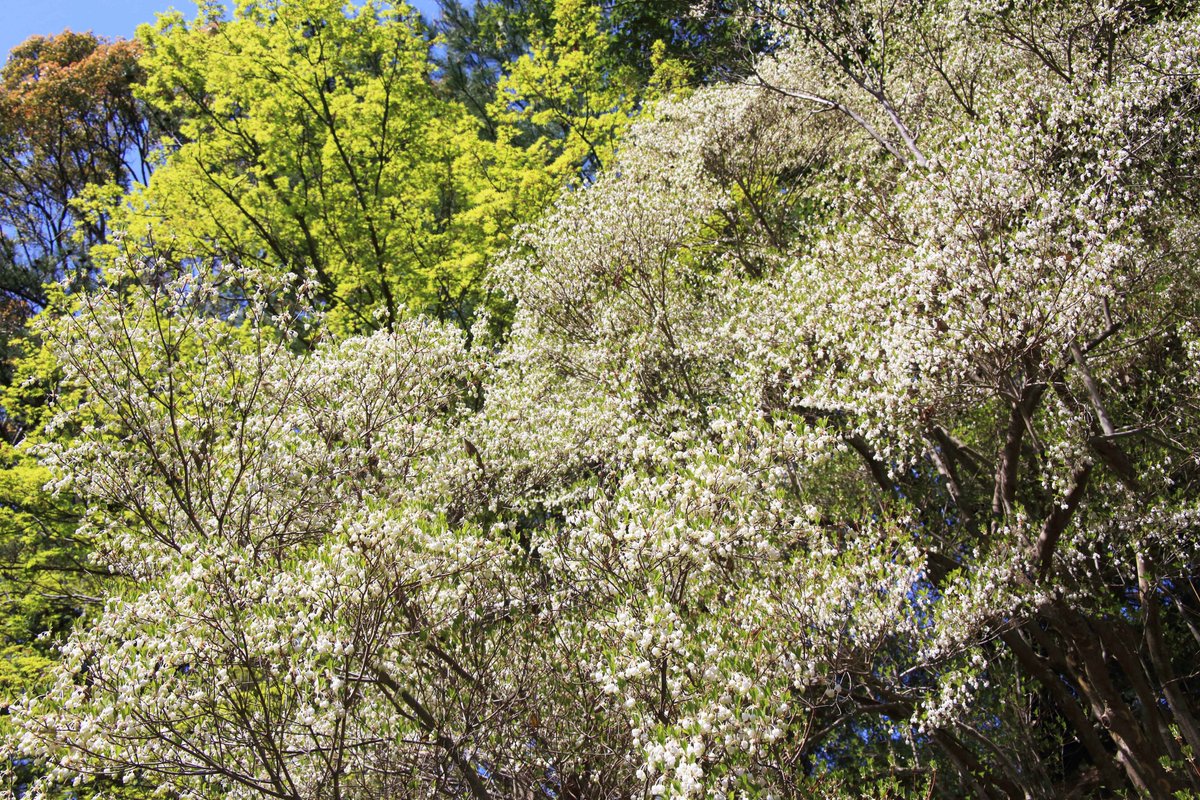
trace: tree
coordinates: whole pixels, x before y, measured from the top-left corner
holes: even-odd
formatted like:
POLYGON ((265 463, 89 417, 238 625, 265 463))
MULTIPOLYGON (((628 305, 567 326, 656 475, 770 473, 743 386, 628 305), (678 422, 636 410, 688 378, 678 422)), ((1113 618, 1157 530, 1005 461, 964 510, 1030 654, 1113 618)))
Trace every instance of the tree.
POLYGON ((823 755, 851 793, 866 791, 873 776, 939 783, 950 794, 1059 796, 1066 785, 1160 796, 1195 789, 1195 694, 1182 688, 1195 655, 1193 585, 1192 461, 1188 345, 1192 317, 1191 190, 1179 167, 1192 162, 1195 97, 1189 62, 1196 20, 1180 9, 1132 9, 1106 15, 1087 4, 993 8, 789 4, 759 10, 783 41, 749 88, 706 91, 683 106, 666 106, 633 147, 650 150, 525 239, 530 257, 514 262, 508 278, 524 305, 516 329, 534 333, 529 356, 590 384, 592 393, 649 405, 660 431, 658 464, 647 474, 607 465, 625 478, 600 510, 590 510, 556 542, 570 572, 592 568, 588 608, 614 609, 609 645, 580 642, 642 717, 652 771, 665 791, 719 793, 745 783, 803 795, 812 772, 791 766, 823 755))
POLYGON ((557 181, 589 179, 611 158, 618 139, 642 107, 665 95, 712 77, 722 62, 732 74, 744 65, 759 40, 747 34, 728 8, 694 15, 687 2, 625 3, 491 0, 468 7, 455 0, 446 0, 436 27, 445 44, 435 56, 441 82, 482 120, 489 138, 505 140, 540 155, 557 181))
POLYGON ((444 51, 433 56, 441 84, 480 119, 490 139, 498 136, 498 124, 491 111, 500 79, 509 66, 527 52, 534 36, 544 36, 551 28, 551 4, 545 0, 500 0, 466 5, 458 0, 440 1, 440 16, 433 27, 444 42, 444 51))
POLYGON ((598 34, 606 41, 606 66, 589 79, 594 80, 610 76, 634 74, 639 93, 649 87, 665 61, 671 63, 689 83, 704 83, 722 75, 742 74, 750 66, 752 54, 765 45, 765 40, 744 27, 730 4, 714 3, 698 12, 694 4, 675 0, 636 3, 602 2, 559 6, 547 0, 485 0, 467 5, 456 0, 442 0, 440 17, 433 26, 445 44, 435 57, 442 81, 495 133, 495 113, 489 110, 501 80, 521 58, 545 47, 566 15, 577 15, 582 23, 593 16, 599 19, 598 34))
POLYGON ((145 181, 160 130, 145 107, 134 96, 134 88, 141 79, 138 44, 124 41, 106 42, 92 34, 65 32, 54 37, 32 37, 14 49, 0 74, 0 274, 0 289, 8 300, 35 309, 46 304, 42 284, 68 278, 86 286, 94 277, 89 248, 108 239, 109 229, 105 214, 86 215, 76 202, 87 199, 90 192, 114 186, 126 191, 136 179, 145 181))
POLYGON ((299 275, 318 286, 321 306, 331 311, 330 323, 342 331, 369 330, 381 320, 392 325, 412 309, 466 321, 477 298, 483 266, 520 214, 519 192, 495 164, 495 146, 478 140, 474 122, 459 104, 438 98, 428 80, 427 45, 408 7, 373 3, 352 7, 330 0, 295 0, 240 5, 230 20, 221 19, 221 6, 208 3, 190 25, 178 14, 161 18, 157 28, 141 28, 146 101, 180 119, 181 137, 147 187, 130 198, 133 207, 120 223, 130 235, 175 258, 208 259, 299 275))
POLYGON ((526 640, 501 619, 508 604, 520 605, 521 586, 509 593, 510 543, 502 536, 489 540, 476 525, 450 525, 434 484, 467 457, 456 433, 476 367, 459 330, 420 318, 301 357, 268 323, 269 275, 190 275, 167 283, 156 270, 86 299, 48 328, 70 374, 92 390, 80 412, 112 420, 52 449, 52 460, 71 463, 72 487, 121 513, 93 517, 101 557, 135 577, 136 607, 113 603, 65 649, 59 680, 27 730, 36 737, 67 737, 77 750, 63 761, 51 751, 50 780, 76 769, 153 785, 185 775, 192 791, 228 796, 393 796, 427 785, 451 793, 480 784, 476 755, 488 735, 515 728, 506 740, 519 757, 523 722, 511 694, 535 676, 518 672, 526 640), (238 280, 252 300, 242 324, 221 321, 209 309, 238 280), (122 733, 79 723, 79 714, 110 716, 122 733), (133 459, 115 473, 103 464, 120 449, 133 459), (103 388, 112 378, 129 388, 114 394, 103 388), (89 690, 72 688, 83 674, 92 675, 89 690), (93 346, 103 347, 109 359, 97 362, 93 346), (149 621, 155 631, 135 634, 149 621))
POLYGON ((621 133, 627 128, 636 110, 641 88, 637 73, 621 63, 603 25, 599 7, 584 0, 555 0, 551 13, 552 28, 543 36, 535 35, 530 52, 521 56, 499 81, 492 112, 515 131, 526 125, 539 133, 532 146, 541 151, 551 173, 566 181, 593 177, 610 158, 621 133))
POLYGON ((47 455, 64 480, 95 503, 105 558, 137 576, 91 628, 76 630, 51 693, 16 710, 25 752, 71 774, 126 775, 190 795, 305 797, 457 796, 686 797, 1172 795, 1196 790, 1196 627, 1198 326, 1195 173, 1200 19, 1185 6, 1101 8, 1084 1, 1040 6, 792 4, 759 8, 753 21, 780 36, 752 79, 665 102, 630 129, 614 165, 526 228, 494 279, 518 300, 511 330, 501 342, 420 319, 303 354, 271 322, 269 298, 286 288, 219 263, 165 281, 156 265, 138 265, 46 328, 101 424, 47 455), (233 286, 250 300, 234 320, 212 315, 233 286))

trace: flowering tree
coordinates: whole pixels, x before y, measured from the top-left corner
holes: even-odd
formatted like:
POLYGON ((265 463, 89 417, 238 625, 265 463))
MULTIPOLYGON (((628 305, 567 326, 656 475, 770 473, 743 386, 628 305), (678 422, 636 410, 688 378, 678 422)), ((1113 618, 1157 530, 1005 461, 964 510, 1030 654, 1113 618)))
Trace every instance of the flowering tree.
POLYGON ((614 522, 602 516, 569 531, 642 536, 680 561, 651 560, 662 572, 631 574, 625 595, 597 603, 653 635, 624 637, 628 653, 609 686, 637 698, 690 696, 698 673, 727 658, 703 704, 666 722, 645 713, 664 788, 723 787, 720 776, 786 785, 796 776, 792 751, 828 753, 864 743, 908 763, 936 747, 972 794, 1055 795, 1064 776, 1161 795, 1192 785, 1196 724, 1187 682, 1195 534, 1188 413, 1191 403, 1191 202, 1177 167, 1193 157, 1192 19, 1133 10, 958 7, 934 10, 901 4, 882 15, 854 5, 763 9, 786 43, 750 87, 715 89, 659 111, 607 185, 567 206, 527 242, 532 255, 510 272, 542 359, 656 410, 664 446, 679 450, 655 470, 700 485, 736 513, 715 531, 685 495, 663 497, 649 474, 627 486, 644 496, 614 522), (1094 772, 1045 762, 1062 740, 1039 741, 1035 724, 1065 728, 1094 772), (730 627, 705 636, 718 604, 704 597, 702 575, 719 567, 730 627), (737 480, 687 475, 690 460, 734 470, 737 480))
POLYGON ((228 286, 263 286, 262 277, 216 268, 171 281, 140 265, 46 329, 103 423, 48 456, 64 481, 89 498, 103 559, 131 576, 92 626, 74 633, 53 691, 18 710, 23 749, 68 774, 120 774, 188 796, 789 797, 879 794, 1050 798, 1072 791, 1165 797, 1197 789, 1197 442, 1196 170, 1199 20, 1187 8, 1064 4, 783 4, 755 9, 750 23, 780 39, 753 79, 666 102, 631 131, 614 167, 528 228, 494 279, 519 302, 511 332, 494 342, 481 322, 471 338, 424 320, 298 355, 284 333, 313 318, 275 320, 255 301, 214 316, 228 286))

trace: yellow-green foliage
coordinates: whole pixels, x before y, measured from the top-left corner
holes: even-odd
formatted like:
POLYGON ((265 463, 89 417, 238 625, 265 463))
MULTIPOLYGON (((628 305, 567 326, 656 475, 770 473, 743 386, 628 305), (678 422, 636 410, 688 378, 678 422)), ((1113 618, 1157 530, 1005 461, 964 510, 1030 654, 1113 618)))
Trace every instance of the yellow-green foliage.
MULTIPOLYGON (((20 354, 13 359, 11 383, 0 390, 0 402, 6 422, 6 437, 19 444, 0 440, 0 707, 6 707, 25 692, 36 691, 56 655, 56 646, 85 607, 86 598, 95 595, 93 570, 88 562, 88 545, 75 530, 84 510, 70 493, 54 493, 48 486, 54 475, 35 458, 31 449, 40 444, 69 439, 77 431, 50 426, 54 416, 63 408, 78 408, 83 396, 75 385, 64 381, 58 361, 46 344, 27 334, 16 346, 20 354)), ((60 288, 47 285, 48 314, 64 313, 71 306, 60 288)))
POLYGON ((363 330, 419 310, 459 319, 470 314, 488 260, 528 207, 528 177, 502 144, 480 141, 476 123, 460 104, 439 97, 428 77, 427 43, 409 7, 372 2, 348 6, 338 0, 280 0, 239 4, 230 20, 216 3, 206 3, 193 23, 176 13, 138 31, 145 50, 145 100, 179 121, 180 140, 172 144, 148 186, 136 193, 118 223, 135 239, 184 258, 212 258, 223 264, 297 275, 316 284, 335 332, 363 330))
POLYGON ((54 654, 55 635, 64 633, 81 610, 78 596, 86 552, 71 533, 78 518, 68 502, 62 501, 43 488, 51 475, 23 451, 5 443, 0 446, 0 624, 0 707, 5 707, 26 692, 37 690, 54 654))
POLYGON ((4 465, 0 470, 0 551, 5 573, 0 589, 0 598, 4 611, 0 616, 0 704, 6 706, 27 688, 36 685, 50 662, 47 651, 34 639, 46 626, 55 627, 57 621, 48 604, 31 589, 35 587, 49 588, 47 581, 56 588, 62 577, 52 571, 43 571, 62 555, 62 544, 40 547, 45 541, 41 528, 44 522, 39 511, 45 511, 48 499, 41 488, 48 478, 46 471, 24 458, 6 443, 0 447, 4 465))
POLYGON ((637 108, 642 91, 640 77, 635 69, 621 62, 614 50, 614 40, 603 29, 600 5, 584 0, 556 0, 552 14, 553 30, 535 42, 530 52, 513 64, 509 74, 502 79, 492 113, 508 126, 500 137, 517 135, 524 126, 532 126, 542 134, 534 148, 539 151, 554 178, 564 181, 592 174, 610 162, 620 134, 627 129, 637 108))

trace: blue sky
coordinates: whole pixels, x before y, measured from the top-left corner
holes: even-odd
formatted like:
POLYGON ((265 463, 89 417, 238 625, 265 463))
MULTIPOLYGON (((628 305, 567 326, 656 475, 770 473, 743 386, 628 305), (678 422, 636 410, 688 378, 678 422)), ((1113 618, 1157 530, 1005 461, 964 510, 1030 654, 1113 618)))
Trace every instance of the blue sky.
MULTIPOLYGON (((17 44, 32 35, 57 33, 68 28, 77 31, 92 31, 101 36, 130 38, 138 24, 153 21, 156 13, 174 7, 190 18, 196 14, 196 6, 192 0, 0 0, 0 61, 6 58, 9 51, 17 44)), ((427 15, 436 14, 436 0, 409 0, 410 3, 427 15)))

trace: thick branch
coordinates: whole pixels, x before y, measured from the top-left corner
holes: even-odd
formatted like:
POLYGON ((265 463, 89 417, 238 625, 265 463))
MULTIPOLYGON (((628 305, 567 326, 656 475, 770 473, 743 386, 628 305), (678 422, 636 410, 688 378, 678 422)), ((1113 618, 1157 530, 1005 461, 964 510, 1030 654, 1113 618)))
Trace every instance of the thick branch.
POLYGON ((1163 637, 1160 614, 1160 602, 1157 596, 1157 588, 1151 581, 1148 560, 1144 554, 1139 553, 1135 556, 1138 575, 1139 596, 1145 628, 1145 639, 1151 662, 1171 712, 1179 726, 1185 740, 1195 753, 1200 753, 1200 727, 1192 713, 1188 699, 1181 691, 1163 637))
POLYGON ((964 494, 955 463, 946 449, 934 434, 934 440, 928 450, 930 457, 939 473, 946 482, 946 486, 952 500, 966 521, 973 516, 964 494))
POLYGON ((1123 782, 1120 774, 1114 766, 1110 755, 1095 728, 1074 696, 1067 689, 1062 679, 1025 641, 1018 631, 1005 631, 1000 637, 1024 668, 1031 673, 1052 696, 1056 707, 1071 725, 1094 765, 1098 768, 1105 782, 1110 788, 1120 786, 1123 782))
POLYGON ((1128 457, 1115 441, 1119 434, 1105 407, 1099 387, 1088 366, 1085 354, 1078 344, 1072 343, 1070 351, 1087 392, 1103 435, 1089 440, 1091 447, 1127 487, 1133 490, 1137 490, 1137 478, 1136 473, 1128 457))
POLYGON ((414 713, 421 726, 447 754, 459 770, 476 800, 490 800, 490 796, 478 773, 461 753, 456 742, 452 738, 441 732, 437 721, 432 715, 412 694, 402 687, 382 669, 375 666, 372 670, 380 684, 391 692, 387 698, 396 706, 399 700, 414 713))
POLYGON ((1071 485, 1066 495, 1060 503, 1056 503, 1053 510, 1045 522, 1035 546, 1034 557, 1038 564, 1039 578, 1044 579, 1048 573, 1052 562, 1053 554, 1060 536, 1072 519, 1086 491, 1093 465, 1089 463, 1077 468, 1072 476, 1071 485))
POLYGON ((1025 434, 1029 429, 1033 414, 1046 389, 1046 384, 1032 384, 1026 386, 1019 399, 1013 403, 1005 440, 997 467, 993 501, 993 514, 1009 516, 1013 513, 1021 450, 1025 434))
POLYGON ((896 489, 895 485, 888 475, 882 463, 878 460, 868 444, 861 436, 855 434, 846 437, 845 441, 862 457, 874 479, 886 495, 893 494, 896 489))

